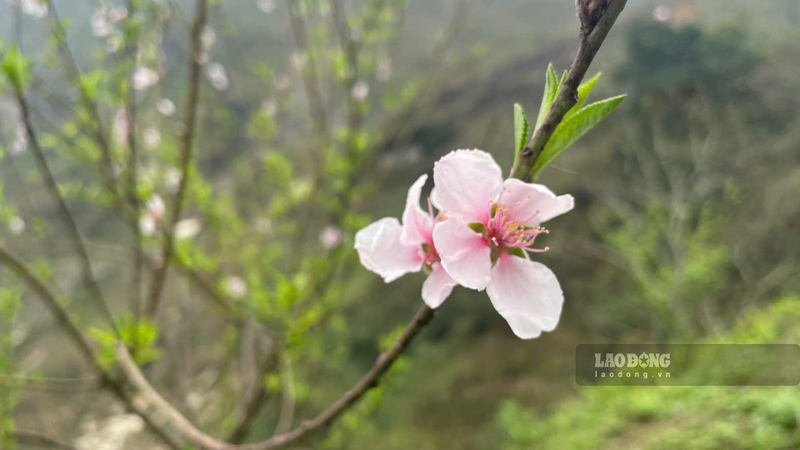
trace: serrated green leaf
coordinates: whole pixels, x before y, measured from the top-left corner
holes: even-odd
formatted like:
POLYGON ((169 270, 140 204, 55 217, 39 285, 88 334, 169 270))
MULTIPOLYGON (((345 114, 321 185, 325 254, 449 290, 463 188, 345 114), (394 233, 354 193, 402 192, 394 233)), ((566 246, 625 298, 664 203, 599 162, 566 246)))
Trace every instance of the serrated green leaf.
POLYGON ((580 85, 578 89, 578 101, 574 107, 566 114, 564 120, 565 120, 572 116, 576 113, 582 108, 592 91, 599 79, 602 74, 600 71, 591 78, 580 85))
POLYGON ((529 128, 529 123, 523 108, 520 104, 516 103, 514 105, 514 126, 515 148, 514 167, 517 164, 520 153, 526 144, 529 128))
POLYGON ((547 69, 545 86, 542 101, 536 123, 534 128, 534 132, 538 129, 549 111, 557 93, 559 80, 558 79, 553 65, 549 64, 547 69))
POLYGON ((600 101, 589 105, 579 110, 569 118, 564 120, 556 129, 537 161, 534 169, 533 178, 537 177, 541 172, 581 137, 589 131, 607 116, 621 103, 626 96, 622 95, 600 101))

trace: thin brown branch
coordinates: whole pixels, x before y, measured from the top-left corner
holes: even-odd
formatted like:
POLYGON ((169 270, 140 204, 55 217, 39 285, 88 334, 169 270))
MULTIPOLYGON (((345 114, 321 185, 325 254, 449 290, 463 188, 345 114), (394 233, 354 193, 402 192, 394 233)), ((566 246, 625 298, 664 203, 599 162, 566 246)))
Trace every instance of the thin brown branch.
POLYGON ((84 279, 98 304, 105 319, 117 335, 119 335, 114 319, 101 291, 92 269, 90 258, 84 244, 83 239, 61 193, 47 162, 35 131, 32 125, 28 104, 24 94, 21 90, 16 90, 15 95, 21 114, 21 118, 26 130, 30 144, 31 150, 48 193, 57 205, 62 220, 66 226, 69 234, 70 240, 79 259, 84 279))
POLYGON ((18 259, 4 248, 0 246, 0 261, 11 269, 44 303, 56 320, 59 326, 64 329, 69 337, 77 347, 82 356, 98 376, 103 386, 108 388, 125 404, 128 409, 142 417, 145 423, 152 432, 167 445, 174 450, 179 450, 183 447, 168 435, 151 419, 146 410, 139 406, 121 382, 100 366, 88 341, 66 311, 58 302, 55 295, 18 259))
POLYGON ((64 65, 72 82, 77 89, 84 107, 89 113, 95 126, 94 137, 101 150, 101 161, 103 166, 101 170, 107 188, 112 194, 117 195, 112 158, 112 151, 97 104, 83 86, 81 79, 81 72, 76 60, 69 46, 66 33, 57 12, 54 1, 48 1, 51 32, 64 61, 64 65))
MULTIPOLYGON (((582 18, 579 47, 563 86, 559 91, 550 110, 541 125, 532 136, 525 149, 521 152, 518 163, 511 171, 511 177, 515 177, 527 182, 531 181, 536 163, 539 156, 568 111, 578 102, 577 90, 590 65, 615 22, 625 6, 627 0, 609 0, 599 10, 592 8, 590 12, 585 11, 587 1, 579 2, 579 14, 582 18)), ((603 2, 587 2, 594 4, 600 4, 603 2)))
MULTIPOLYGON (((133 256, 133 265, 131 279, 131 289, 129 302, 131 311, 137 322, 141 314, 141 301, 143 258, 142 234, 138 222, 141 206, 138 191, 138 145, 136 133, 137 117, 136 90, 129 87, 127 101, 128 131, 128 139, 129 155, 127 171, 127 193, 133 212, 130 216, 130 224, 133 234, 132 250, 133 256)), ((134 70, 138 56, 138 33, 134 36, 130 36, 126 51, 128 58, 133 64, 134 70)), ((135 20, 137 2, 133 0, 127 0, 128 18, 131 22, 135 20)), ((138 345, 138 327, 134 339, 134 346, 138 345)))
POLYGON ((174 252, 174 228, 180 219, 186 194, 192 156, 192 150, 195 133, 198 108, 200 77, 200 55, 202 51, 201 35, 207 21, 207 0, 198 0, 191 35, 191 48, 189 66, 188 96, 186 106, 186 120, 184 132, 181 137, 180 164, 179 168, 181 175, 178 189, 172 204, 169 226, 165 232, 162 249, 162 265, 155 270, 149 294, 147 308, 145 312, 148 317, 153 317, 158 311, 161 297, 169 268, 174 252))
POLYGON ((46 448, 58 450, 76 450, 76 447, 67 444, 38 432, 26 431, 19 430, 12 433, 13 438, 19 443, 28 446, 39 448, 46 448))
POLYGON ((118 358, 122 371, 128 380, 138 391, 145 403, 169 420, 175 431, 192 444, 204 450, 268 450, 281 447, 297 441, 309 433, 327 426, 357 402, 371 389, 377 387, 382 377, 405 351, 420 331, 434 316, 434 311, 426 306, 422 306, 393 346, 386 352, 380 355, 369 372, 340 398, 319 415, 309 420, 304 421, 298 426, 289 432, 277 435, 262 442, 238 445, 223 442, 204 433, 189 421, 153 388, 136 365, 124 345, 117 345, 118 358))

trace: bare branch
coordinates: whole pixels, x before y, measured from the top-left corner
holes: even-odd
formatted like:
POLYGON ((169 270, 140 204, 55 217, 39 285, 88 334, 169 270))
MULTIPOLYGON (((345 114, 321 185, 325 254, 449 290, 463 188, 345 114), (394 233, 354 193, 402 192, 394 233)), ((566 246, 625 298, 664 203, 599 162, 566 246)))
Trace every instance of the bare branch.
POLYGON ((103 174, 106 187, 112 194, 117 195, 116 184, 113 169, 111 148, 97 105, 83 87, 81 80, 81 71, 73 54, 69 47, 66 32, 59 18, 54 1, 48 1, 51 32, 53 36, 59 51, 65 61, 65 67, 72 82, 79 91, 81 101, 91 116, 95 126, 94 136, 101 150, 101 159, 103 166, 101 173, 103 174))
POLYGON ((94 275, 89 256, 80 233, 73 217, 67 206, 45 158, 36 133, 32 125, 28 104, 24 94, 21 90, 16 90, 15 95, 20 111, 22 121, 25 127, 34 157, 48 193, 57 205, 61 217, 67 228, 74 250, 78 255, 82 268, 83 276, 92 294, 100 306, 102 314, 112 329, 119 335, 115 322, 94 275))
POLYGON ((238 445, 223 442, 204 433, 189 421, 157 392, 150 384, 136 365, 124 345, 117 345, 118 358, 122 371, 128 380, 139 392, 146 403, 168 419, 178 433, 188 441, 204 450, 267 450, 282 447, 298 440, 313 431, 326 427, 358 401, 371 389, 377 387, 382 377, 403 353, 422 328, 434 317, 434 311, 426 306, 422 306, 396 342, 388 351, 380 355, 370 371, 346 393, 319 415, 303 422, 292 431, 274 436, 268 440, 256 443, 238 445))
POLYGON ((183 447, 176 442, 151 420, 146 410, 136 404, 130 394, 118 380, 113 377, 99 365, 92 349, 84 336, 65 310, 58 302, 54 294, 20 261, 4 248, 0 246, 0 262, 6 265, 42 299, 47 307, 55 318, 57 323, 65 330, 84 358, 100 378, 102 385, 108 388, 126 405, 128 409, 142 417, 148 427, 157 437, 174 450, 179 450, 183 447))
POLYGON ((201 35, 207 21, 207 0, 198 0, 191 35, 192 40, 189 65, 189 81, 188 96, 186 106, 186 119, 185 130, 181 138, 180 165, 181 176, 177 192, 172 205, 170 223, 165 233, 162 249, 162 265, 154 272, 146 312, 147 316, 152 317, 157 313, 167 274, 174 252, 174 229, 180 218, 184 203, 188 182, 198 107, 200 76, 200 55, 202 51, 201 35))
POLYGON ((29 446, 48 448, 58 450, 76 450, 76 448, 72 446, 40 433, 29 431, 17 431, 12 433, 12 437, 20 443, 29 446))
POLYGON ((518 163, 511 171, 511 177, 515 177, 527 182, 531 181, 534 167, 539 156, 544 149, 547 143, 567 113, 578 101, 577 90, 591 63, 616 20, 624 8, 627 0, 606 0, 590 2, 579 1, 580 15, 582 19, 579 48, 571 66, 563 86, 558 93, 550 110, 541 125, 532 136, 525 149, 521 152, 518 163), (583 11, 586 4, 592 6, 591 11, 583 11), (597 9, 596 4, 602 4, 602 8, 597 9))

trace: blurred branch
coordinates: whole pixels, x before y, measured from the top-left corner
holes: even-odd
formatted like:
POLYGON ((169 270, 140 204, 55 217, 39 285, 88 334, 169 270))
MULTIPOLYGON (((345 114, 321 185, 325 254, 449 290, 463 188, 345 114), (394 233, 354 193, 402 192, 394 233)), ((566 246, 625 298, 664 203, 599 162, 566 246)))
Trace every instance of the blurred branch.
POLYGON ((27 389, 32 387, 38 390, 57 392, 66 392, 71 393, 94 390, 100 387, 100 379, 95 376, 68 378, 34 377, 0 374, 0 386, 10 389, 13 388, 23 388, 27 389))
POLYGON ((25 127, 34 157, 37 163, 38 168, 48 192, 57 205, 62 219, 67 228, 75 251, 78 255, 82 268, 83 276, 88 285, 90 290, 100 306, 102 314, 115 333, 119 336, 112 314, 104 298, 93 272, 90 259, 74 219, 67 206, 45 158, 36 133, 32 125, 28 104, 23 91, 17 88, 15 95, 20 111, 22 121, 25 127))
POLYGON ((550 110, 541 125, 532 136, 526 147, 520 154, 518 164, 511 169, 510 177, 530 182, 537 159, 547 143, 566 114, 578 101, 577 90, 590 65, 613 25, 626 4, 627 0, 578 0, 579 16, 581 20, 581 27, 579 47, 563 86, 559 91, 550 110))
POLYGON ((64 443, 40 433, 29 431, 16 431, 12 433, 13 438, 21 444, 28 446, 47 448, 59 450, 76 450, 76 447, 64 443))
POLYGON ((309 433, 328 425, 352 406, 370 390, 378 386, 381 378, 405 351, 410 343, 424 326, 434 317, 434 311, 426 306, 422 306, 393 346, 386 352, 380 355, 370 371, 339 399, 318 416, 305 421, 289 432, 276 435, 266 441, 239 445, 222 442, 204 433, 191 423, 153 388, 136 365, 124 345, 117 345, 117 352, 120 366, 125 376, 139 392, 145 403, 167 418, 178 433, 188 441, 204 450, 267 450, 282 447, 300 439, 309 433))
POLYGON ((94 136, 101 150, 101 159, 103 166, 102 172, 108 190, 114 195, 118 195, 114 176, 112 160, 112 151, 97 105, 83 87, 80 69, 68 43, 66 33, 56 10, 54 1, 48 0, 51 33, 62 56, 65 61, 65 67, 72 82, 79 91, 80 99, 84 106, 90 114, 95 126, 94 136))
POLYGON ((84 358, 100 378, 102 385, 108 388, 132 411, 142 417, 145 423, 153 433, 173 450, 180 450, 181 446, 170 437, 157 425, 149 417, 146 410, 139 406, 123 385, 100 366, 89 343, 63 307, 59 304, 54 294, 19 260, 4 248, 0 246, 0 261, 6 265, 41 298, 61 328, 65 330, 84 358))
POLYGON ((202 50, 201 36, 207 19, 207 0, 198 0, 191 35, 191 48, 189 66, 189 78, 188 97, 186 107, 186 127, 181 139, 180 166, 181 177, 176 195, 172 205, 171 220, 165 232, 162 250, 162 265, 155 270, 151 286, 147 308, 145 312, 148 317, 152 317, 157 313, 167 274, 174 252, 174 238, 175 226, 180 219, 187 188, 192 154, 192 146, 195 132, 199 93, 200 71, 200 54, 202 50))
MULTIPOLYGON (((138 191, 138 149, 136 135, 137 116, 136 99, 136 90, 129 87, 127 99, 128 133, 128 141, 129 153, 127 177, 128 200, 133 208, 133 213, 130 218, 133 235, 133 264, 131 281, 130 304, 131 311, 138 322, 141 312, 141 289, 143 261, 142 235, 138 220, 140 209, 140 201, 138 191)), ((134 71, 138 55, 138 42, 139 36, 138 31, 135 35, 130 36, 126 51, 128 58, 132 63, 134 71)), ((132 22, 132 27, 135 28, 135 20, 137 1, 133 0, 127 0, 128 20, 132 22)), ((138 325, 137 331, 134 342, 138 341, 138 325)))

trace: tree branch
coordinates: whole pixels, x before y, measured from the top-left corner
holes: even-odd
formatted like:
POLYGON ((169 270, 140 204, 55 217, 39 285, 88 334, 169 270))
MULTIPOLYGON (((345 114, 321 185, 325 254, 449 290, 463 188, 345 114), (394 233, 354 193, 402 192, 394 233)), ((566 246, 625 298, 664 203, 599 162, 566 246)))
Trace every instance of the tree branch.
POLYGON ((112 152, 97 105, 82 86, 80 69, 74 56, 69 47, 65 30, 59 18, 54 1, 48 0, 48 4, 50 12, 50 23, 51 31, 59 51, 66 62, 65 66, 69 75, 79 92, 81 101, 90 114, 95 125, 95 139, 101 148, 101 159, 103 166, 102 172, 105 181, 106 187, 113 195, 117 195, 116 184, 113 171, 112 152))
POLYGON ((179 450, 183 448, 153 422, 145 410, 134 402, 133 398, 121 383, 99 365, 92 349, 87 340, 65 310, 58 302, 54 294, 19 260, 11 254, 4 248, 0 246, 0 261, 6 265, 42 299, 60 327, 64 329, 77 347, 83 357, 99 377, 102 385, 108 388, 132 411, 143 418, 144 422, 153 433, 173 450, 179 450))
POLYGON ((170 223, 165 232, 162 250, 162 265, 154 271, 147 308, 145 312, 148 317, 152 317, 157 313, 167 274, 174 252, 174 229, 180 218, 184 203, 188 182, 193 143, 196 125, 197 107, 199 96, 200 70, 200 55, 202 51, 201 35, 207 19, 207 0, 198 0, 191 34, 192 40, 189 67, 189 80, 188 97, 186 107, 186 127, 181 139, 180 166, 181 177, 176 195, 172 205, 170 223))
POLYGON ((581 28, 579 48, 571 66, 564 84, 558 93, 551 108, 541 125, 532 136, 526 148, 522 150, 518 163, 511 171, 510 177, 517 178, 527 182, 532 181, 533 171, 537 160, 549 140, 567 113, 578 101, 577 90, 590 65, 613 25, 624 8, 627 0, 608 0, 587 2, 591 4, 602 4, 601 9, 589 8, 586 0, 581 0, 578 4, 581 21, 581 28), (585 14, 587 8, 591 9, 590 14, 585 14))
POLYGON ((282 447, 298 440, 315 430, 323 428, 331 423, 359 400, 371 389, 378 385, 382 377, 403 353, 422 328, 434 317, 434 311, 426 306, 422 306, 396 342, 388 351, 380 355, 370 371, 346 393, 319 415, 303 422, 294 429, 286 433, 280 434, 262 442, 240 445, 225 443, 206 434, 200 430, 163 398, 150 384, 136 365, 124 345, 117 345, 118 360, 122 371, 128 380, 139 392, 146 403, 170 421, 177 433, 191 443, 204 450, 268 450, 282 447))
POLYGON ((76 450, 76 448, 72 446, 40 433, 28 431, 16 431, 11 434, 18 443, 39 448, 48 448, 58 450, 76 450))
POLYGON ((83 276, 92 294, 99 304, 102 314, 114 332, 119 336, 119 332, 116 327, 115 322, 94 275, 90 259, 75 221, 67 206, 45 158, 36 133, 32 125, 29 109, 24 93, 20 90, 15 90, 15 95, 21 114, 21 118, 26 130, 31 147, 32 153, 37 163, 39 171, 49 194, 56 203, 63 222, 66 226, 75 251, 78 255, 82 268, 83 276))

